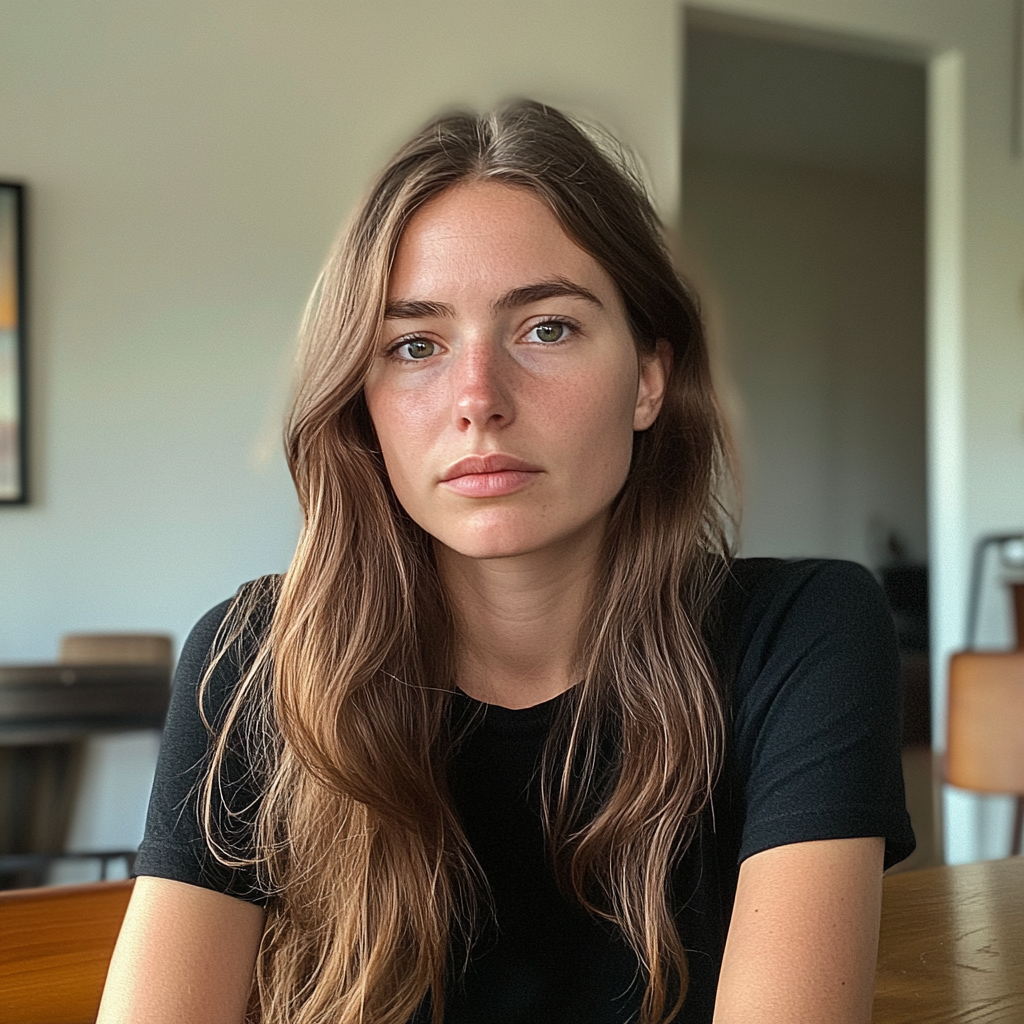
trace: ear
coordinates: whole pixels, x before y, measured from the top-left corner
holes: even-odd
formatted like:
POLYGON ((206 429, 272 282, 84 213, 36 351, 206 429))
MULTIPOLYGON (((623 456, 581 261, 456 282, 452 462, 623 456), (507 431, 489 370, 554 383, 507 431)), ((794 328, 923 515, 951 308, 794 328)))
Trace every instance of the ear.
POLYGON ((673 364, 673 354, 671 344, 665 339, 658 339, 654 353, 642 353, 640 357, 638 391, 634 414, 633 427, 634 431, 646 430, 654 423, 661 409, 673 364))

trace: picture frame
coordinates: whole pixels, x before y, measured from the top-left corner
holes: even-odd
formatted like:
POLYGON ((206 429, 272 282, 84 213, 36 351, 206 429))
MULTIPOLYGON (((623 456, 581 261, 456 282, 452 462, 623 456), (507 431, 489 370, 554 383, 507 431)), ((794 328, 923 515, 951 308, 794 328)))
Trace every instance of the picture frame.
POLYGON ((0 179, 0 505, 25 504, 28 500, 27 442, 26 309, 25 238, 25 185, 0 179))

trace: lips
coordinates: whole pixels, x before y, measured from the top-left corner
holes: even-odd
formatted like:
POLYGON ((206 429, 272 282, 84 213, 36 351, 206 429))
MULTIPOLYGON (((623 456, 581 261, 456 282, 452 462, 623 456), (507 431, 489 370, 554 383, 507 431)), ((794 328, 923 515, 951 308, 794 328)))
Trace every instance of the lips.
POLYGON ((469 475, 491 474, 509 471, 514 472, 540 472, 540 468, 516 457, 502 454, 491 454, 483 456, 470 455, 459 460, 450 467, 440 479, 444 482, 469 475))
POLYGON ((539 467, 513 456, 501 454, 491 454, 483 456, 471 455, 459 460, 446 470, 440 481, 447 489, 466 497, 499 497, 516 492, 535 480, 542 471, 539 467))

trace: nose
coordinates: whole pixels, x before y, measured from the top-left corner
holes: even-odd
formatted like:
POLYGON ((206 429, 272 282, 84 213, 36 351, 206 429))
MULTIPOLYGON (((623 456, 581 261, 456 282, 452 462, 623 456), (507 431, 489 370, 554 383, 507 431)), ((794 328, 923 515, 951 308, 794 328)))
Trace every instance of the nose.
POLYGON ((514 417, 514 406, 512 398, 510 361, 500 346, 489 339, 481 338, 466 344, 455 361, 453 380, 453 417, 456 428, 463 432, 472 429, 503 427, 511 423, 514 417))

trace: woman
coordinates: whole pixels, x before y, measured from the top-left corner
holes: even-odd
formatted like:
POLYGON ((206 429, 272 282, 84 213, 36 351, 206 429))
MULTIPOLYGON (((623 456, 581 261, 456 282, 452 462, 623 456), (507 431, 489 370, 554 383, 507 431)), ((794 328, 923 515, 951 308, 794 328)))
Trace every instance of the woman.
POLYGON ((883 869, 913 849, 902 798, 892 625, 868 573, 843 563, 730 561, 716 492, 723 478, 722 437, 697 306, 671 267, 645 191, 615 146, 547 107, 523 101, 490 116, 445 116, 420 132, 388 165, 329 259, 304 323, 304 357, 286 444, 306 523, 292 566, 282 579, 257 581, 199 621, 182 654, 131 906, 114 956, 100 1021, 238 1021, 243 1019, 380 1023, 710 1021, 868 1021, 883 869))

